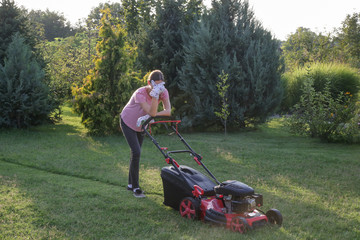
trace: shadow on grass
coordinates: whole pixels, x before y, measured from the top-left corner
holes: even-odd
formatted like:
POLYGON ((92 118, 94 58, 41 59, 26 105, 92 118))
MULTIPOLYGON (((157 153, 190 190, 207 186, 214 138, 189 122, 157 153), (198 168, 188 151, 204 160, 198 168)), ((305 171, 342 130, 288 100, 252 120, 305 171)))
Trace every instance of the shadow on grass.
POLYGON ((63 175, 74 176, 80 178, 94 180, 120 186, 125 186, 127 182, 127 168, 129 156, 129 150, 125 141, 122 136, 100 137, 95 138, 86 135, 86 131, 80 126, 64 123, 53 125, 46 125, 35 127, 28 129, 14 130, 7 130, 0 132, 0 160, 36 169, 63 175))
MULTIPOLYGON (((210 237, 214 239, 239 239, 239 235, 223 228, 203 223, 199 221, 190 221, 181 218, 176 211, 162 205, 162 196, 149 194, 146 199, 136 199, 125 189, 100 182, 95 182, 91 180, 55 174, 24 167, 9 163, 0 162, 1 170, 0 169, 1 184, 4 184, 3 178, 12 183, 12 190, 7 191, 17 191, 27 203, 26 208, 16 212, 22 220, 18 227, 11 226, 12 231, 6 231, 8 240, 20 235, 27 238, 43 239, 47 238, 64 239, 206 239, 210 237)), ((262 239, 285 239, 287 234, 277 229, 264 228, 257 233, 251 232, 242 238, 251 239, 256 236, 262 239), (270 232, 274 237, 266 237, 270 232)), ((11 198, 15 195, 12 194, 4 205, 5 216, 13 208, 11 198)), ((9 229, 11 223, 4 220, 3 229, 9 229)))

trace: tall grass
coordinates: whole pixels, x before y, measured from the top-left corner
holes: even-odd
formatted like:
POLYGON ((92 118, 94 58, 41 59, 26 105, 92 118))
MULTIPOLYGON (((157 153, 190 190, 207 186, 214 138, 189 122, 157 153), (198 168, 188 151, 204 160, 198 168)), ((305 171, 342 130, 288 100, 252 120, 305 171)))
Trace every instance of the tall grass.
MULTIPOLYGON (((222 133, 204 133, 182 134, 191 146, 204 157, 203 161, 220 181, 235 179, 246 183, 265 196, 263 209, 276 208, 283 212, 284 222, 281 228, 266 227, 242 236, 220 227, 196 221, 190 221, 181 218, 177 212, 162 204, 163 196, 160 174, 161 168, 167 164, 149 139, 145 139, 143 148, 140 173, 140 185, 146 191, 147 199, 135 199, 130 192, 126 190, 129 154, 128 146, 122 136, 98 137, 87 137, 86 130, 79 124, 80 119, 71 113, 69 107, 64 107, 64 120, 59 124, 36 127, 26 130, 0 130, 0 239, 210 239, 360 239, 360 157, 360 145, 324 144, 315 139, 291 136, 284 131, 280 120, 274 120, 254 131, 229 133, 224 141, 222 133)), ((180 142, 173 136, 157 135, 160 144, 171 149, 182 149, 180 142)), ((175 158, 179 163, 199 169, 185 153, 175 158)))
POLYGON ((330 64, 314 63, 302 68, 299 68, 293 71, 285 73, 282 77, 282 81, 284 86, 285 92, 281 108, 286 111, 300 101, 300 97, 302 94, 301 90, 304 85, 306 80, 310 77, 314 80, 314 87, 316 91, 322 91, 327 81, 330 83, 330 90, 334 98, 340 93, 344 93, 348 92, 354 95, 354 99, 357 99, 360 88, 360 76, 358 70, 350 67, 344 64, 338 64, 332 63, 330 64))

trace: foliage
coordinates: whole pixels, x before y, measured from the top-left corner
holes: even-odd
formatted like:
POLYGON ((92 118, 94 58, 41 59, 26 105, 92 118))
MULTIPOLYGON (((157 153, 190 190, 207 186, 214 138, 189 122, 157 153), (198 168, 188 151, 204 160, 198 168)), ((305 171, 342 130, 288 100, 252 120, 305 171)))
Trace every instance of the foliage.
POLYGON ((294 106, 295 110, 293 115, 289 118, 288 123, 292 132, 299 134, 308 135, 312 137, 318 137, 323 140, 330 142, 338 141, 343 142, 353 142, 360 141, 360 131, 359 127, 360 119, 360 109, 355 100, 354 102, 354 97, 350 92, 340 93, 334 98, 330 90, 330 82, 326 82, 324 88, 320 91, 316 91, 314 87, 314 81, 310 73, 302 89, 303 93, 299 103, 294 106))
POLYGON ((22 35, 25 40, 25 43, 30 46, 33 51, 36 43, 34 38, 31 34, 32 32, 30 27, 27 23, 27 19, 23 15, 20 10, 15 4, 13 0, 2 0, 0 7, 0 64, 4 64, 4 60, 6 56, 6 51, 9 45, 12 41, 12 36, 18 32, 22 35))
POLYGON ((179 72, 178 86, 181 90, 177 97, 181 100, 177 105, 176 114, 183 118, 186 126, 201 127, 207 127, 219 123, 214 113, 220 106, 216 86, 217 77, 223 69, 229 76, 228 82, 230 86, 228 96, 229 102, 229 125, 235 127, 242 127, 249 123, 260 123, 280 104, 282 92, 280 83, 281 65, 280 54, 278 50, 279 44, 261 25, 254 17, 248 2, 243 2, 236 0, 228 0, 224 1, 213 1, 212 11, 204 15, 199 25, 194 27, 192 33, 184 44, 184 64, 179 72))
POLYGON ((88 26, 91 25, 91 29, 94 30, 97 28, 101 26, 101 20, 103 16, 103 11, 106 9, 110 9, 110 13, 112 17, 119 20, 123 20, 124 18, 124 10, 120 3, 115 3, 106 2, 104 3, 99 3, 99 5, 91 10, 86 20, 86 23, 88 26))
MULTIPOLYGON (((186 36, 186 32, 189 27, 200 18, 200 1, 190 0, 162 0, 155 3, 155 17, 150 16, 147 18, 151 20, 150 24, 146 24, 148 20, 145 22, 139 22, 145 24, 144 30, 139 32, 140 39, 137 41, 139 48, 139 54, 138 63, 143 72, 147 72, 154 69, 161 69, 165 76, 167 84, 167 88, 170 94, 173 98, 177 95, 178 91, 177 81, 179 80, 178 70, 183 64, 183 40, 186 36)), ((176 106, 176 102, 173 100, 174 106, 176 106)))
POLYGON ((355 13, 352 15, 347 15, 340 28, 332 34, 325 34, 312 32, 311 29, 299 27, 295 33, 291 34, 283 44, 281 48, 282 48, 287 70, 292 71, 297 68, 306 66, 307 64, 318 63, 346 63, 356 68, 360 68, 360 13, 355 13))
POLYGON ((340 43, 342 51, 344 55, 344 57, 348 63, 357 68, 360 68, 360 13, 355 13, 352 15, 347 15, 345 20, 343 21, 340 33, 339 32, 338 40, 340 43))
POLYGON ((81 114, 82 118, 82 122, 91 134, 109 134, 118 132, 119 128, 119 113, 125 105, 133 91, 140 84, 136 73, 132 72, 132 65, 136 56, 135 49, 126 42, 126 32, 122 26, 112 19, 109 10, 105 10, 101 22, 101 26, 99 34, 100 40, 97 45, 97 56, 94 61, 95 67, 90 71, 88 76, 84 79, 83 86, 78 86, 73 88, 74 102, 74 108, 77 113, 81 114))
POLYGON ((43 82, 44 74, 40 66, 33 57, 29 46, 25 44, 25 40, 19 34, 15 34, 7 50, 4 66, 0 64, 0 127, 14 127, 21 128, 39 124, 49 119, 49 114, 55 111, 57 105, 49 95, 49 91, 47 87, 43 82))
POLYGON ((152 12, 154 11, 155 1, 153 0, 123 0, 122 5, 124 9, 124 15, 126 24, 126 28, 129 35, 132 37, 136 38, 135 36, 141 31, 142 31, 144 27, 149 26, 153 18, 153 16, 152 12))
POLYGON ((283 44, 281 48, 282 48, 283 54, 285 61, 286 68, 290 71, 300 67, 303 67, 307 64, 312 63, 331 62, 337 58, 337 50, 334 46, 333 39, 330 34, 326 35, 320 34, 322 33, 317 34, 309 29, 300 27, 296 31, 295 33, 291 34, 283 44))
POLYGON ((93 66, 93 59, 96 53, 95 44, 96 46, 96 38, 86 32, 82 32, 70 37, 64 38, 58 38, 51 42, 46 42, 43 53, 45 61, 47 62, 47 72, 50 78, 50 86, 56 96, 63 101, 72 98, 71 88, 73 85, 82 86, 82 80, 87 76, 88 72, 93 66))
POLYGON ((283 84, 285 91, 284 98, 281 105, 282 111, 289 111, 294 105, 300 101, 300 97, 302 94, 301 89, 310 75, 314 82, 314 87, 316 91, 322 91, 326 82, 329 82, 329 90, 333 98, 336 98, 340 92, 350 92, 356 100, 360 87, 360 76, 356 69, 355 69, 343 64, 325 64, 315 63, 302 68, 299 68, 293 71, 285 73, 282 77, 283 84))
POLYGON ((230 113, 229 111, 228 96, 228 89, 230 85, 228 83, 228 74, 225 74, 225 72, 223 70, 222 73, 218 76, 220 80, 219 81, 216 85, 218 92, 219 95, 221 99, 221 108, 220 112, 215 112, 215 115, 220 118, 224 127, 225 137, 227 134, 227 120, 230 113))
POLYGON ((71 27, 70 22, 65 20, 64 14, 52 11, 48 9, 45 11, 37 10, 33 10, 28 13, 27 17, 31 23, 32 26, 37 26, 43 29, 45 40, 52 41, 56 38, 64 38, 75 35, 76 31, 75 29, 71 27))

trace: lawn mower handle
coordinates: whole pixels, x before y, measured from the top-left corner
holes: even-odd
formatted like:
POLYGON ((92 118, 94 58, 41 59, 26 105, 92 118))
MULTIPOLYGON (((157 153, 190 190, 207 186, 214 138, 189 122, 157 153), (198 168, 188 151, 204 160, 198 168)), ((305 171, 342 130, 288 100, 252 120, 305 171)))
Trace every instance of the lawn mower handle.
POLYGON ((179 169, 178 169, 176 161, 173 161, 173 157, 172 159, 168 154, 173 153, 188 152, 193 156, 195 161, 204 168, 209 175, 214 179, 217 184, 221 184, 205 165, 201 162, 202 156, 195 152, 185 140, 182 136, 177 130, 177 127, 174 127, 174 124, 170 125, 172 129, 180 139, 182 143, 186 146, 188 150, 173 151, 165 152, 159 145, 155 138, 151 136, 151 134, 146 130, 146 126, 153 120, 156 118, 160 118, 164 119, 171 120, 171 117, 167 116, 160 116, 158 117, 150 117, 142 124, 142 128, 143 132, 147 135, 167 160, 169 164, 171 163, 175 168, 180 173, 179 169))
POLYGON ((171 120, 173 118, 170 116, 161 116, 151 117, 151 116, 142 124, 141 128, 144 132, 146 129, 146 127, 151 121, 157 119, 155 118, 159 118, 167 120, 171 120))

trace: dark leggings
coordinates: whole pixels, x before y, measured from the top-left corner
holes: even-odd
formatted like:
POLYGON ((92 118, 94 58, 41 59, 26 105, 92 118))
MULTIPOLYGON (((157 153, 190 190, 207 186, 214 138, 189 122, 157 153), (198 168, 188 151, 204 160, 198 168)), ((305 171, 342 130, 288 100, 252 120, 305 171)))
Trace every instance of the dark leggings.
POLYGON ((139 166, 141 151, 141 147, 143 142, 144 136, 141 132, 137 132, 127 126, 121 118, 120 120, 120 125, 123 133, 131 150, 130 160, 129 173, 128 184, 132 184, 132 186, 134 189, 139 187, 139 166))

